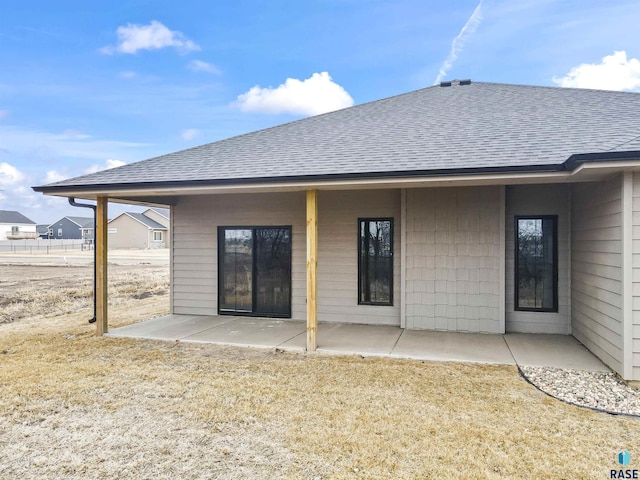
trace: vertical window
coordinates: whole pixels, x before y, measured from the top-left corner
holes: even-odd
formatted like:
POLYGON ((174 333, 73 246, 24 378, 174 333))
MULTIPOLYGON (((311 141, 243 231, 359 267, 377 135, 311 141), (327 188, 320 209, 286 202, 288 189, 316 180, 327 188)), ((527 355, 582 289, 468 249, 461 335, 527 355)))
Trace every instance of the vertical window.
POLYGON ((558 306, 557 279, 558 275, 557 262, 557 216, 541 216, 537 217, 516 217, 515 272, 515 310, 557 312, 558 306))
POLYGON ((162 232, 160 231, 154 231, 153 234, 153 240, 156 241, 162 241, 162 232))
POLYGON ((19 232, 19 227, 17 226, 12 226, 11 229, 11 233, 14 234, 20 233, 19 232))
POLYGON ((358 293, 358 304, 389 305, 393 305, 393 219, 376 219, 366 218, 359 220, 359 226, 358 293))
POLYGON ((63 234, 63 230, 62 228, 58 228, 58 235, 60 238, 63 234))

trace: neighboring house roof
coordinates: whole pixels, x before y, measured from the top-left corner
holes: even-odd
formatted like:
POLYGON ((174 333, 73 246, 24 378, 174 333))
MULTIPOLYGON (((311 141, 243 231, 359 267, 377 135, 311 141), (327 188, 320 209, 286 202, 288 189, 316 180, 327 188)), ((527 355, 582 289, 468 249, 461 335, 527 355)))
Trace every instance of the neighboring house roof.
POLYGON ((0 223, 13 224, 23 224, 36 225, 36 223, 20 213, 16 211, 0 210, 0 223))
POLYGON ((94 227, 94 219, 91 217, 84 217, 68 216, 65 218, 67 218, 71 221, 77 224, 82 228, 89 229, 93 229, 94 227))
POLYGON ((45 224, 40 224, 36 225, 36 230, 38 234, 47 234, 49 230, 49 225, 45 224))
POLYGON ((143 215, 142 213, 125 212, 120 215, 109 222, 110 223, 114 221, 122 215, 126 215, 143 224, 150 229, 159 230, 167 230, 167 227, 166 227, 151 219, 143 215))
POLYGON ((94 229, 94 219, 91 217, 82 217, 70 216, 66 216, 53 223, 48 226, 54 225, 65 219, 65 218, 74 223, 79 227, 85 229, 94 229))
POLYGON ((585 162, 615 159, 638 159, 640 155, 640 93, 620 92, 471 82, 454 82, 452 86, 435 86, 262 130, 116 168, 65 180, 35 189, 46 192, 65 192, 82 187, 87 191, 101 187, 150 188, 157 186, 219 185, 290 180, 319 180, 408 176, 424 176, 460 173, 568 171, 585 162))
POLYGON ((153 207, 148 209, 164 217, 168 220, 170 217, 170 209, 158 208, 153 207))

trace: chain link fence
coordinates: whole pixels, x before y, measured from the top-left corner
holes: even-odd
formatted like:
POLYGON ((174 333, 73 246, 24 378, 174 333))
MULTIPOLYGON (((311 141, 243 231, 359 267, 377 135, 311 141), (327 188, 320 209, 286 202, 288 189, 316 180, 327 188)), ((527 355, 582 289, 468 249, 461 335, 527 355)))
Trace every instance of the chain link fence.
POLYGON ((88 250, 93 250, 93 244, 87 242, 81 239, 70 240, 58 239, 29 239, 27 240, 8 240, 0 241, 0 252, 23 253, 27 253, 31 254, 38 253, 44 254, 88 250))

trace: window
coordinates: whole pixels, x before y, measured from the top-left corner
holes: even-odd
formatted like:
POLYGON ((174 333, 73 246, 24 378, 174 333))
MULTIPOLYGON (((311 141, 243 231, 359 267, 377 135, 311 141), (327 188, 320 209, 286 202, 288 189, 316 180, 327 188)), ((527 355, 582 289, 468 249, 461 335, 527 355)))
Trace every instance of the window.
POLYGON ((153 234, 153 241, 162 241, 162 232, 160 231, 154 231, 153 234))
POLYGON ((558 304, 557 281, 558 276, 557 261, 557 216, 540 216, 538 217, 516 217, 515 233, 516 237, 515 252, 515 310, 558 312, 558 304))
POLYGON ((58 233, 58 237, 61 237, 63 234, 63 230, 62 228, 58 228, 57 235, 58 233))
POLYGON ((359 225, 358 290, 358 304, 393 305, 393 219, 385 218, 377 219, 365 218, 359 220, 359 225))
POLYGON ((14 234, 20 233, 19 232, 19 227, 17 226, 12 226, 11 229, 11 233, 14 234))
POLYGON ((219 313, 277 317, 291 317, 291 227, 218 227, 219 300, 219 313))

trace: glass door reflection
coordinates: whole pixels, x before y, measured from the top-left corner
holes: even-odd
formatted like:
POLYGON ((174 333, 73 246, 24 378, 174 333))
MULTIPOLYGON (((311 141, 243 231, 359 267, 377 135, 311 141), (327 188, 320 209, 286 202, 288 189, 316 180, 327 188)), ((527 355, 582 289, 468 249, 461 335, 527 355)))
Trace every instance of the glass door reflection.
POLYGON ((253 302, 253 246, 252 229, 224 229, 221 260, 222 268, 222 283, 220 305, 221 310, 240 312, 252 312, 253 302))
POLYGON ((271 315, 290 315, 291 254, 291 243, 290 228, 256 228, 255 233, 255 250, 256 302, 256 313, 271 315))
POLYGON ((219 276, 220 280, 219 299, 219 312, 224 313, 285 317, 291 316, 291 227, 219 227, 219 276))

